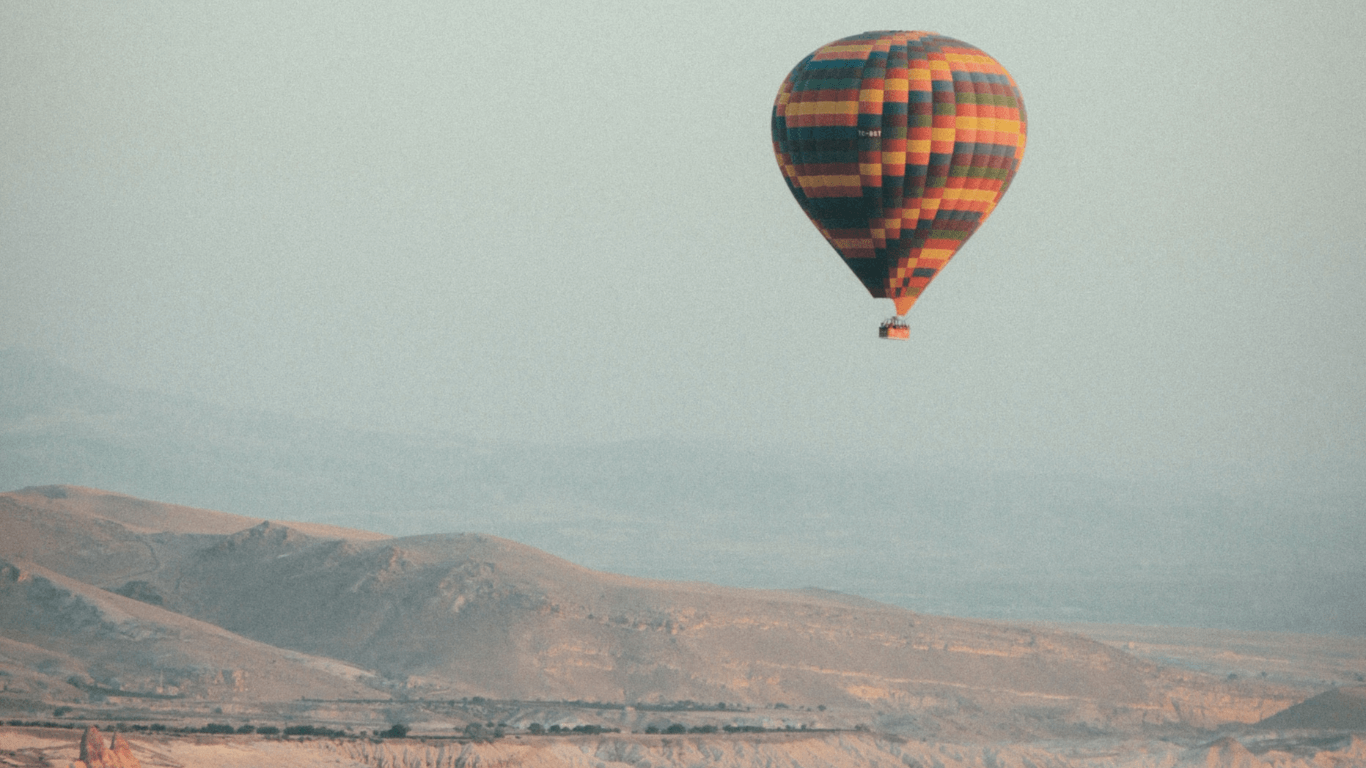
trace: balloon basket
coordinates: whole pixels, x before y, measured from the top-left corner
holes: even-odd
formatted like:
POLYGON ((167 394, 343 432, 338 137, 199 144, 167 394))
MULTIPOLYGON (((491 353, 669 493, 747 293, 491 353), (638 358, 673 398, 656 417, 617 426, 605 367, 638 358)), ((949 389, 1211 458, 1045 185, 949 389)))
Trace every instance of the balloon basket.
POLYGON ((879 328, 879 337, 886 339, 895 339, 904 340, 909 338, 909 327, 898 317, 894 317, 882 323, 879 328))

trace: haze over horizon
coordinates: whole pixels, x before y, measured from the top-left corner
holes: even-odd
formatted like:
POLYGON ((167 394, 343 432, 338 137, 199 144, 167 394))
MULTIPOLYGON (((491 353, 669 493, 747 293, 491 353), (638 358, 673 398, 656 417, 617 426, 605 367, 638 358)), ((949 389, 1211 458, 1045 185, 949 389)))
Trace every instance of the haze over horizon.
POLYGON ((341 525, 398 536, 474 532, 510 538, 602 572, 750 588, 836 590, 931 614, 1027 621, 1093 622, 1366 635, 1366 577, 1360 555, 1366 540, 1359 493, 1278 485, 1212 487, 1207 478, 1169 475, 1128 481, 1077 472, 1001 471, 961 465, 918 465, 889 473, 885 463, 667 439, 559 446, 358 430, 320 419, 216 406, 181 397, 123 389, 28 352, 0 349, 0 488, 66 484, 260 518, 341 525))
MULTIPOLYGON (((270 4, 0 5, 0 262, 0 349, 20 348, 124 387, 387 433, 599 449, 629 441, 697 442, 739 451, 757 447, 858 464, 908 488, 939 471, 1049 473, 1191 491, 1186 507, 1221 492, 1261 505, 1258 519, 1332 540, 1331 526, 1366 498, 1366 193, 1366 154, 1341 148, 1366 112, 1366 10, 1359 4, 1074 2, 981 6, 952 3, 619 5, 270 4), (1008 195, 910 313, 911 341, 893 345, 874 336, 891 303, 871 299, 791 200, 772 157, 768 116, 778 84, 802 55, 843 35, 879 28, 933 30, 979 45, 1014 73, 1029 111, 1029 147, 1008 195)), ((1106 506, 1114 531, 1139 526, 1106 506)), ((870 520, 896 512, 877 505, 861 511, 870 520)), ((72 482, 70 477, 35 477, 22 484, 72 482)), ((725 577, 723 547, 709 554, 725 577)))

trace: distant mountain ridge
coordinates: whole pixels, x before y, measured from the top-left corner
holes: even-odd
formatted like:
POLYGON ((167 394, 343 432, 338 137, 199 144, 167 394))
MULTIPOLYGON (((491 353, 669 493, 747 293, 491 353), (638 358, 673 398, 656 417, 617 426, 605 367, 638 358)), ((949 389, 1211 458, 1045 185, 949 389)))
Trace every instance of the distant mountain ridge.
MULTIPOLYGON (((47 487, 0 495, 0 576, 7 641, 97 661, 83 672, 62 661, 56 674, 85 675, 106 695, 124 685, 145 693, 153 678, 191 679, 207 663, 227 699, 261 696, 266 682, 279 679, 280 658, 298 658, 295 686, 331 686, 335 697, 491 698, 529 700, 586 699, 629 705, 689 700, 764 707, 779 702, 833 721, 862 712, 889 727, 931 734, 947 727, 997 733, 1004 721, 1035 733, 1259 720, 1303 698, 1302 692, 1270 685, 1222 680, 1161 668, 1073 635, 921 615, 890 606, 818 591, 752 591, 694 583, 661 582, 595 572, 506 540, 473 533, 385 539, 341 530, 313 536, 288 524, 261 522, 230 534, 221 532, 241 519, 72 487, 47 487), (119 638, 161 638, 156 645, 124 646, 119 638), (227 645, 216 651, 190 638, 210 635, 227 645), (1021 713, 1046 711, 1047 720, 1025 725, 1021 713), (215 658, 172 662, 197 652, 215 658)), ((38 683, 52 676, 42 664, 10 661, 13 675, 38 683)))
POLYGON ((30 352, 0 349, 0 490, 55 483, 104 488, 252 517, 317 520, 401 536, 447 530, 478 530, 525 543, 600 570, 764 588, 827 587, 930 613, 1009 619, 1219 627, 1366 635, 1366 575, 1358 552, 1366 548, 1366 517, 1359 514, 1361 498, 1337 493, 1280 498, 1254 493, 1237 498, 1168 477, 1120 481, 1072 473, 1011 473, 891 456, 868 460, 665 440, 566 446, 487 443, 452 435, 384 433, 306 418, 220 407, 185 398, 120 388, 30 352))

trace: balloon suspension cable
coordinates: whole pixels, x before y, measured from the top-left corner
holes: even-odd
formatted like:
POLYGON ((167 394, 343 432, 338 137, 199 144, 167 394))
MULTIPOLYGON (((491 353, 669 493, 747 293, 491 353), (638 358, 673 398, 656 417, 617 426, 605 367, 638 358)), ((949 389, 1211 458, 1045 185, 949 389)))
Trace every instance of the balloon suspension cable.
POLYGON ((905 323, 904 316, 899 315, 895 315, 884 322, 879 326, 879 337, 889 339, 909 339, 909 326, 905 323))

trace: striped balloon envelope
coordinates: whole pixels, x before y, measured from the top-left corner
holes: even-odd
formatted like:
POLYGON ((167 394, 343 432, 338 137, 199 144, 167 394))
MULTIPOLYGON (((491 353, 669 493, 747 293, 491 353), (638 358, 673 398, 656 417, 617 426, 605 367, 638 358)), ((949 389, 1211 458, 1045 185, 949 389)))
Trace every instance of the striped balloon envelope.
POLYGON ((897 315, 905 315, 930 282, 995 208, 1019 168, 1026 142, 1026 111, 1013 78, 996 60, 974 46, 930 32, 886 31, 860 34, 827 44, 800 61, 780 87, 772 112, 772 135, 777 159, 790 190, 815 225, 874 297, 894 299, 897 315))

